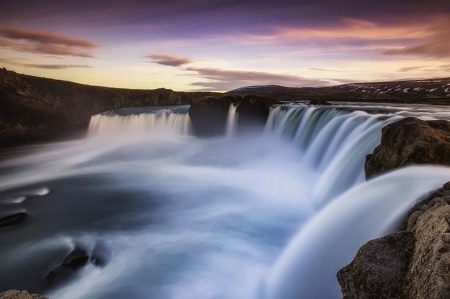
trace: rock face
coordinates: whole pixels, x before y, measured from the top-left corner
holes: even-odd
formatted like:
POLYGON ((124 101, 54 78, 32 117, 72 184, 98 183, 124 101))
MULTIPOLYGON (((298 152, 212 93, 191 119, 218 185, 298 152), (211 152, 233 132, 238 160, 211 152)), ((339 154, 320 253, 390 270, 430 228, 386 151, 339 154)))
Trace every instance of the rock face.
MULTIPOLYGON (((362 246, 352 263, 338 271, 338 279, 345 299, 368 298, 404 299, 439 299, 450 298, 450 181, 425 200, 415 206, 405 221, 402 231, 379 239, 373 240, 362 246)), ((413 118, 407 118, 387 126, 383 129, 381 143, 372 154, 367 156, 365 167, 367 178, 384 171, 411 164, 433 164, 450 165, 450 123, 446 121, 423 121, 413 118)))
POLYGON ((12 145, 37 140, 58 138, 86 130, 91 116, 108 110, 126 107, 133 107, 151 105, 164 105, 189 104, 193 101, 214 93, 196 92, 192 93, 178 92, 166 89, 146 90, 137 90, 89 86, 65 81, 42 78, 14 73, 5 69, 0 69, 0 146, 12 145))
POLYGON ((195 134, 199 136, 206 137, 225 135, 228 112, 231 104, 237 105, 236 111, 239 115, 238 130, 241 131, 251 128, 257 127, 262 128, 266 121, 269 113, 269 109, 271 105, 278 103, 278 101, 268 98, 256 96, 247 96, 243 97, 230 95, 219 97, 209 97, 193 102, 190 108, 189 113, 195 134))
POLYGON ((332 105, 332 104, 324 100, 318 99, 313 99, 315 100, 311 100, 308 105, 332 105))
POLYGON ((431 164, 450 165, 450 122, 444 121, 423 121, 416 118, 406 118, 397 122, 390 124, 383 128, 381 142, 374 152, 366 157, 365 167, 366 177, 368 178, 388 170, 404 166, 410 164, 431 164))
POLYGON ((339 283, 341 286, 344 299, 398 299, 403 298, 403 286, 414 247, 414 234, 409 231, 403 231, 378 239, 370 241, 360 248, 354 260, 347 266, 341 269, 337 275, 339 283))
POLYGON ((46 299, 48 298, 35 294, 31 294, 25 291, 11 290, 1 293, 0 294, 0 299, 46 299))
POLYGON ((450 298, 450 182, 427 199, 415 207, 406 222, 405 230, 379 239, 372 240, 362 246, 351 264, 338 271, 338 279, 345 299, 375 298, 398 299, 439 299, 450 298))

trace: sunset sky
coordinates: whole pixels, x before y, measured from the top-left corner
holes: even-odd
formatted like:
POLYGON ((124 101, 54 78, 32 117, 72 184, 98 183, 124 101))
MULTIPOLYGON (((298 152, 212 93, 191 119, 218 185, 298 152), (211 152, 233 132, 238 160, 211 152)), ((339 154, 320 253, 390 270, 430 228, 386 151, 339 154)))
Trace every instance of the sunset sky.
POLYGON ((177 0, 130 0, 126 1, 108 0, 79 0, 75 1, 47 0, 0 0, 0 66, 22 73, 103 86, 152 89, 162 87, 178 90, 205 90, 224 91, 247 85, 322 86, 365 81, 381 81, 412 78, 450 77, 450 0, 444 0, 342 0, 249 0, 177 0))

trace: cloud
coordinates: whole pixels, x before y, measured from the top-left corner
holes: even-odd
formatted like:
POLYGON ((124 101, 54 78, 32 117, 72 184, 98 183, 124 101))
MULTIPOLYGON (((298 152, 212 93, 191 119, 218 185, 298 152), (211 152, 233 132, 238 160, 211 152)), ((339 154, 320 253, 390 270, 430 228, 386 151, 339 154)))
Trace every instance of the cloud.
POLYGON ((407 72, 421 70, 425 68, 425 66, 413 66, 411 67, 404 67, 400 69, 399 68, 399 72, 407 72))
POLYGON ((404 55, 424 57, 441 59, 444 58, 450 58, 450 18, 440 19, 437 23, 429 27, 430 35, 424 38, 425 41, 420 44, 415 46, 411 46, 388 50, 383 53, 389 55, 404 55))
POLYGON ((91 66, 87 65, 66 64, 40 64, 24 63, 10 60, 6 59, 1 59, 0 57, 0 62, 6 63, 12 65, 24 67, 35 68, 43 69, 56 70, 74 68, 91 68, 91 66))
POLYGON ((65 56, 94 57, 92 51, 99 46, 91 40, 74 38, 49 32, 34 31, 30 30, 11 28, 0 28, 0 47, 10 48, 14 50, 28 52, 61 56, 65 56))
POLYGON ((321 68, 317 68, 313 67, 312 68, 308 68, 308 69, 313 71, 328 72, 340 72, 342 71, 330 69, 321 68))
POLYGON ((191 59, 187 58, 180 57, 168 55, 157 54, 153 54, 151 55, 147 55, 146 58, 149 58, 153 60, 151 62, 167 66, 177 67, 193 62, 191 59))
POLYGON ((226 70, 210 68, 188 68, 185 70, 196 72, 198 76, 209 81, 205 82, 197 82, 190 84, 193 86, 202 87, 209 90, 229 90, 250 85, 279 85, 296 87, 309 86, 324 86, 329 85, 328 81, 318 79, 301 77, 301 76, 263 72, 249 71, 226 70))

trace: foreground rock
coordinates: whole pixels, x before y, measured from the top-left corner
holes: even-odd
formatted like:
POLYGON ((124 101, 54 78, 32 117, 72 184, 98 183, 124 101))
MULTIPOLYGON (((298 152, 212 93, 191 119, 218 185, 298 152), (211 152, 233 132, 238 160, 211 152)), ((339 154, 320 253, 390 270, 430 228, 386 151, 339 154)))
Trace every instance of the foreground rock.
POLYGON ((99 87, 58 80, 37 77, 19 74, 5 69, 0 69, 0 146, 12 145, 37 140, 53 139, 63 136, 67 138, 71 135, 86 131, 91 115, 118 108, 154 105, 170 105, 189 104, 193 101, 214 94, 205 92, 177 92, 167 89, 139 90, 99 87))
POLYGON ((269 98, 256 96, 248 96, 242 97, 235 95, 229 95, 220 97, 207 97, 192 103, 190 108, 189 113, 195 134, 199 136, 206 137, 225 135, 228 112, 231 104, 237 106, 235 111, 239 114, 238 127, 239 132, 248 129, 259 128, 263 127, 267 119, 271 105, 278 103, 278 101, 269 98))
POLYGON ((361 247, 353 261, 338 272, 338 279, 345 299, 383 298, 388 299, 441 299, 450 298, 450 182, 412 210, 406 222, 405 230, 379 239, 372 240, 361 247))
POLYGON ((1 293, 0 294, 0 299, 48 299, 45 297, 41 296, 37 294, 31 294, 26 291, 11 290, 1 293))
POLYGON ((450 165, 450 122, 441 120, 435 121, 423 121, 416 118, 406 118, 397 122, 390 124, 383 128, 381 142, 379 146, 375 148, 374 152, 367 156, 365 164, 366 177, 369 178, 385 171, 412 164, 429 164, 450 165))
POLYGON ((371 241, 361 247, 353 261, 347 266, 341 269, 337 275, 338 281, 341 286, 344 299, 389 299, 387 298, 398 299, 403 298, 403 285, 414 248, 414 234, 409 231, 404 231, 371 241))
MULTIPOLYGON (((377 298, 394 299, 439 299, 450 298, 450 181, 425 200, 414 207, 405 221, 402 231, 382 238, 370 241, 361 247, 353 261, 338 272, 338 279, 345 299, 377 298)), ((410 164, 435 164, 450 165, 450 123, 443 121, 423 121, 413 118, 407 118, 387 126, 383 129, 381 143, 375 150, 373 154, 367 156, 365 167, 367 178, 385 171, 410 164)))

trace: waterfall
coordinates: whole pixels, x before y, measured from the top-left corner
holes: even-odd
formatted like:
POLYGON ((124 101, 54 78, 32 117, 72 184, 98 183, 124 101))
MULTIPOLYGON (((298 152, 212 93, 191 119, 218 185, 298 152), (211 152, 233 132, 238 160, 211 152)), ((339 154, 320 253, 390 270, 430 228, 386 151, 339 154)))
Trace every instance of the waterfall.
POLYGON ((126 115, 116 114, 98 114, 91 117, 88 132, 90 136, 102 134, 114 134, 122 132, 142 133, 143 132, 156 132, 173 133, 183 135, 188 135, 191 130, 191 122, 188 114, 175 112, 169 109, 161 109, 148 113, 130 114, 126 115))
POLYGON ((229 109, 227 118, 226 129, 226 136, 229 137, 235 135, 237 129, 238 121, 238 115, 236 111, 238 106, 231 103, 229 109))
MULTIPOLYGON (((353 258, 358 248, 368 240, 394 231, 414 203, 450 180, 450 168, 426 166, 403 168, 365 182, 363 167, 365 155, 371 152, 380 140, 382 127, 402 117, 413 116, 425 119, 450 119, 450 109, 435 106, 335 105, 327 107, 309 107, 305 105, 283 104, 271 108, 264 134, 237 134, 231 138, 186 138, 179 134, 188 134, 190 125, 186 107, 159 107, 129 108, 92 116, 88 138, 42 145, 23 149, 0 161, 0 206, 7 213, 27 212, 30 220, 17 227, 20 233, 0 232, 4 242, 0 242, 0 289, 25 288, 48 274, 50 265, 58 265, 76 245, 88 249, 99 248, 106 258, 104 267, 87 264, 74 279, 45 295, 50 298, 102 299, 111 297, 154 298, 331 299, 341 298, 335 273, 353 258), (30 262, 35 256, 44 257, 43 262, 30 262)), ((236 107, 232 104, 228 112, 227 135, 231 137, 237 126, 236 107)))

